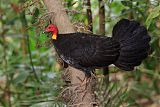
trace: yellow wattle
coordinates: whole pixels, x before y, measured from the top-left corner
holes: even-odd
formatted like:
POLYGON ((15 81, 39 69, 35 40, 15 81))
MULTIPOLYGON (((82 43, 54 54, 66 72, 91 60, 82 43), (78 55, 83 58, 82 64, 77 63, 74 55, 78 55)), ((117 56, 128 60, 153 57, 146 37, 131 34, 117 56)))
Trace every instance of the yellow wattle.
POLYGON ((56 40, 57 39, 57 35, 55 34, 53 34, 52 37, 52 39, 56 40))

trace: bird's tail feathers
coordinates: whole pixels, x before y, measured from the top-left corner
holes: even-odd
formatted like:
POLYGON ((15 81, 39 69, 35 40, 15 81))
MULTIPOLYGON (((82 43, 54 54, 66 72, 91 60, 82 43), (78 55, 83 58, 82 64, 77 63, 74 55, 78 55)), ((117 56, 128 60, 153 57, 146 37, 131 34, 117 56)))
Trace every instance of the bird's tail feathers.
POLYGON ((134 69, 134 66, 136 66, 140 65, 143 59, 147 57, 148 53, 148 52, 150 48, 149 41, 150 43, 150 37, 147 32, 147 29, 143 26, 141 26, 138 22, 134 21, 130 21, 126 19, 122 19, 114 26, 112 34, 113 34, 113 39, 119 42, 120 44, 120 54, 117 60, 114 64, 118 67, 123 70, 130 71, 134 69))

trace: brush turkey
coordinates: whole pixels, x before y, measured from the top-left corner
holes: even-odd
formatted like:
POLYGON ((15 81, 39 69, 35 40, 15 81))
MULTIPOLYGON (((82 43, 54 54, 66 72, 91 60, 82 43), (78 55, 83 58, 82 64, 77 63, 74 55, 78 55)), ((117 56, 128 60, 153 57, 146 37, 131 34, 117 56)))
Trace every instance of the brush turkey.
POLYGON ((94 68, 99 68, 109 66, 107 65, 113 64, 119 68, 126 71, 130 71, 134 70, 134 67, 140 65, 143 60, 147 57, 150 47, 149 43, 151 38, 147 32, 147 29, 142 25, 135 21, 131 21, 127 19, 122 19, 113 27, 112 36, 112 37, 103 36, 101 35, 82 33, 76 33, 60 34, 58 33, 58 29, 55 25, 51 24, 46 27, 45 32, 51 32, 52 34, 52 41, 55 48, 59 56, 63 61, 69 65, 81 70, 85 72, 85 74, 90 75, 92 70, 96 69, 94 68))

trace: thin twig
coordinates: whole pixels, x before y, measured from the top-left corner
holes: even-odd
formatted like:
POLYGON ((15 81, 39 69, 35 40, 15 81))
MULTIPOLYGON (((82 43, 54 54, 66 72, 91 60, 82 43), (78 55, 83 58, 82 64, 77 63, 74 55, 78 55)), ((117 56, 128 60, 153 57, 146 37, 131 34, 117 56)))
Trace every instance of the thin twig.
POLYGON ((29 36, 30 35, 26 34, 27 40, 27 44, 29 56, 30 62, 32 68, 32 72, 34 75, 37 81, 37 82, 41 83, 41 81, 40 81, 36 72, 34 66, 32 59, 32 55, 30 47, 29 36))
MULTIPOLYGON (((28 51, 30 63, 32 68, 32 73, 34 74, 35 78, 37 81, 37 82, 41 83, 41 81, 39 79, 37 74, 36 73, 32 59, 32 56, 30 47, 30 43, 29 36, 26 30, 23 30, 24 36, 25 36, 27 40, 26 39, 28 51)), ((27 21, 25 16, 25 12, 24 10, 21 14, 21 18, 20 16, 23 27, 26 27, 28 26, 27 21)), ((23 28, 23 29, 24 29, 25 28, 23 28)))

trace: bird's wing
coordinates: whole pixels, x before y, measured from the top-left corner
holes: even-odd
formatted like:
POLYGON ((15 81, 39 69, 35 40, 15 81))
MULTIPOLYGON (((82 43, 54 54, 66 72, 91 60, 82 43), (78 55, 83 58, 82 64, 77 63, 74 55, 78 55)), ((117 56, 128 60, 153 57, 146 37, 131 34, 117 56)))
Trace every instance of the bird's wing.
POLYGON ((91 42, 91 46, 93 43, 94 45, 95 46, 89 49, 86 49, 86 50, 82 61, 85 67, 85 65, 88 66, 101 67, 108 66, 110 64, 114 63, 114 61, 118 58, 119 54, 120 47, 118 42, 114 41, 112 38, 106 37, 99 37, 101 38, 97 38, 95 41, 97 42, 92 43, 94 42, 91 42), (92 50, 92 55, 90 54, 91 55, 86 54, 91 52, 89 51, 92 50))
POLYGON ((113 40, 111 39, 113 38, 97 36, 89 34, 79 33, 81 34, 71 35, 69 36, 73 36, 75 37, 71 37, 67 36, 71 39, 67 42, 67 44, 71 44, 66 47, 68 49, 64 49, 64 50, 60 56, 65 62, 69 64, 74 66, 76 65, 84 67, 101 67, 106 66, 114 62, 119 54, 119 43, 113 40))

